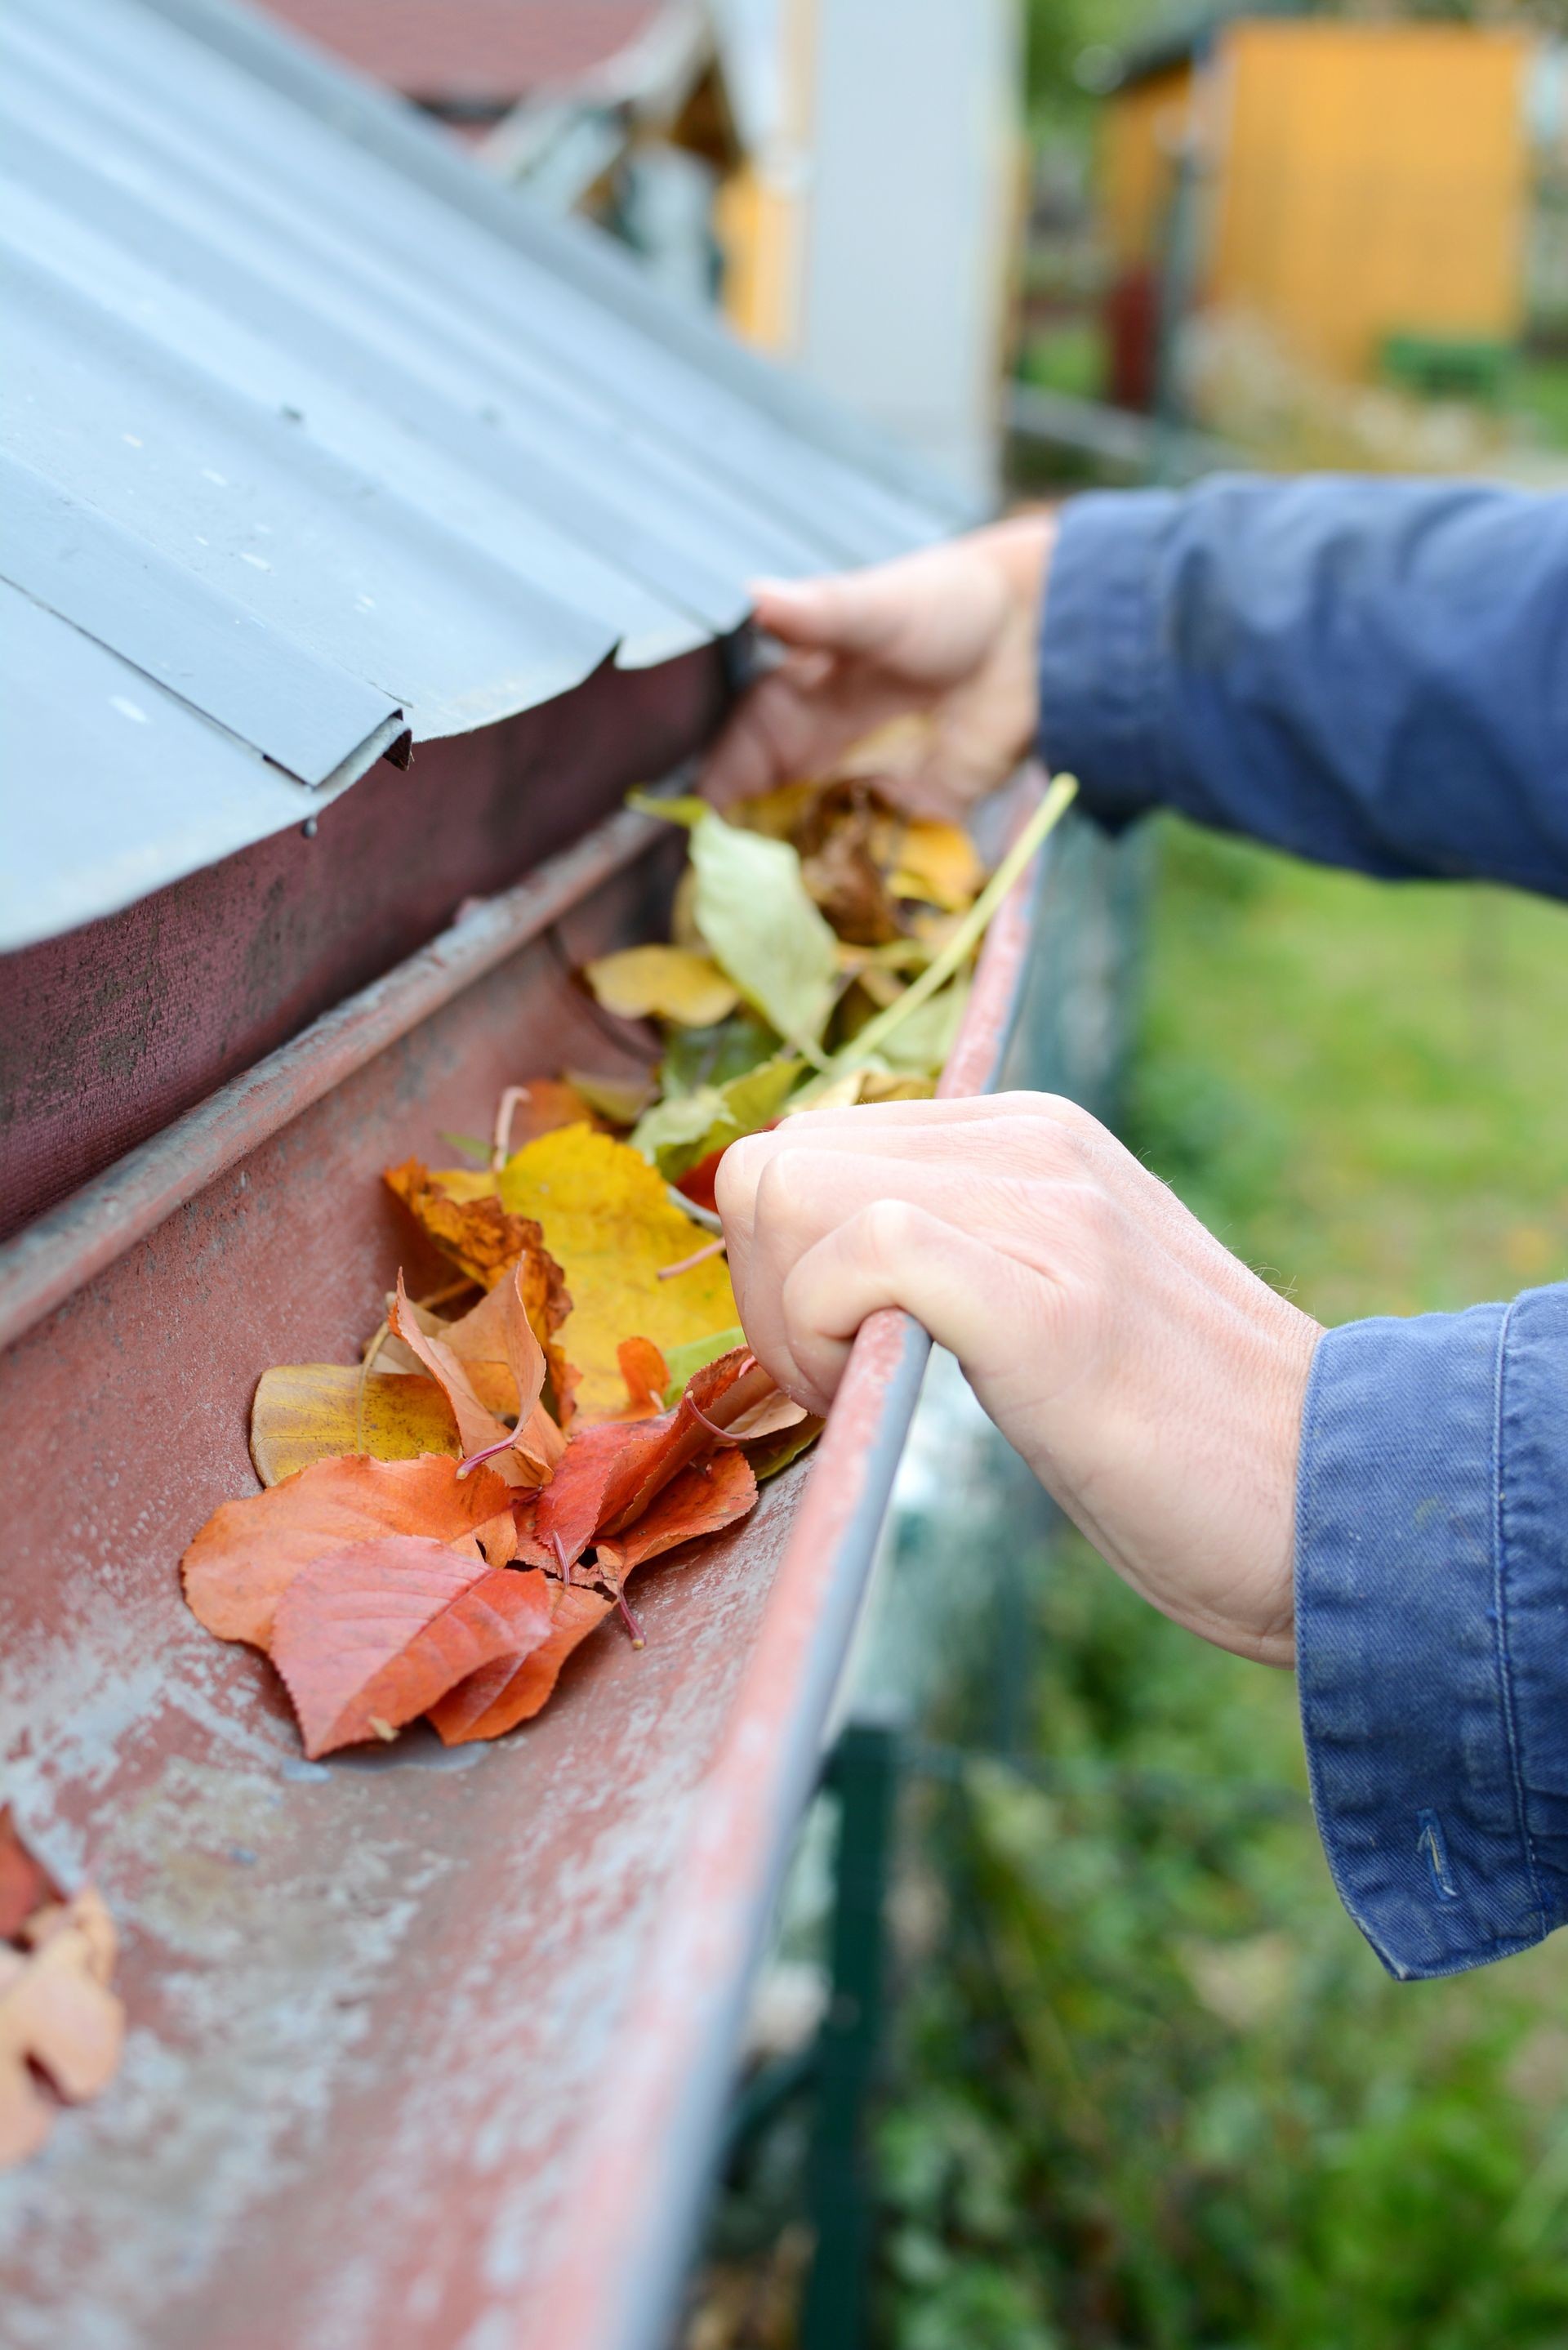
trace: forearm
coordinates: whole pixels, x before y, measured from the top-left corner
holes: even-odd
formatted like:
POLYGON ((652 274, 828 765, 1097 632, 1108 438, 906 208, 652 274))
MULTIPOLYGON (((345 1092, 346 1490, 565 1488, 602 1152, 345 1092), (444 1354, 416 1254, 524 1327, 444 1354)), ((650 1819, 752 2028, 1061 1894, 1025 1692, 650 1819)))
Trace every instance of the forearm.
POLYGON ((1051 559, 1041 639, 1042 743, 1050 764, 1077 774, 1089 811, 1117 824, 1161 805, 1314 858, 1390 878, 1473 875, 1568 897, 1568 499, 1476 486, 1319 478, 1290 483, 1223 478, 1189 492, 1089 495, 1066 507, 1051 559))

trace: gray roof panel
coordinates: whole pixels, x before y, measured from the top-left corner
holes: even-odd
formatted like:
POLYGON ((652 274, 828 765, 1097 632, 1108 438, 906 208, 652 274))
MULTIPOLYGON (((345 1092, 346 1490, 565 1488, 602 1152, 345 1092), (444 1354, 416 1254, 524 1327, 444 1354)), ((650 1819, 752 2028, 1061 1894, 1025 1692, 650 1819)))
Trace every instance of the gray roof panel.
POLYGON ((402 716, 388 698, 313 654, 128 530, 65 494, 14 457, 0 450, 0 540, 10 584, 240 738, 300 783, 319 785, 390 719, 402 716))
POLYGON ((400 721, 379 729, 317 791, 291 780, 251 745, 228 733, 91 638, 0 578, 0 761, 6 785, 0 795, 0 890, 6 947, 17 949, 74 927, 309 816, 384 753, 400 721), (67 717, 71 770, 60 775, 62 714, 67 717), (30 789, 14 788, 15 777, 29 778, 30 789))
MULTIPOLYGON (((607 660, 644 667, 727 634, 745 617, 748 578, 880 558, 936 537, 965 515, 943 487, 701 318, 675 308, 603 237, 537 217, 404 106, 319 63, 270 24, 221 0, 8 0, 0 27, 0 293, 8 323, 0 404, 10 507, 0 571, 50 616, 28 640, 62 664, 47 770, 64 797, 98 789, 113 695, 75 701, 64 680, 94 661, 68 643, 73 629, 187 710, 159 723, 192 771, 151 789, 136 757, 121 770, 111 857, 41 818, 5 816, 34 862, 0 874, 0 948, 34 937, 46 904, 87 920, 294 818, 296 785, 256 777, 258 754, 301 782, 337 787, 405 717, 417 740, 481 727, 569 690, 607 660), (203 761, 213 764, 213 802, 199 821, 173 806, 186 785, 200 806, 203 761), (36 861, 51 854, 83 869, 49 879, 36 861)), ((44 681, 29 678, 26 723, 5 728, 5 803, 38 789, 44 681)))

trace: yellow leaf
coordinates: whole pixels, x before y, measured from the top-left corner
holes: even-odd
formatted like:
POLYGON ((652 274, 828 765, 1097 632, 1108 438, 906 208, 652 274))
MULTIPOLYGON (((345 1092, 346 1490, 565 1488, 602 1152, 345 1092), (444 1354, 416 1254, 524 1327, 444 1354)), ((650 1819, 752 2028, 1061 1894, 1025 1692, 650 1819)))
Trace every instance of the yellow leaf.
POLYGON ((618 1016, 633 1020, 658 1014, 689 1026, 710 1027, 727 1018, 739 1003, 739 992, 710 958, 677 946, 649 945, 631 948, 588 963, 585 974, 601 1007, 618 1016))
POLYGON ((253 1403, 250 1437, 252 1458, 265 1485, 275 1485, 317 1461, 361 1452, 381 1460, 414 1459, 424 1453, 458 1454, 458 1438, 452 1412, 437 1383, 424 1377, 374 1373, 365 1377, 362 1423, 359 1404, 361 1375, 358 1367, 327 1363, 275 1367, 263 1374, 253 1403))
POLYGON ((888 887, 896 897, 918 899, 950 912, 966 910, 982 885, 985 872, 969 834, 956 825, 918 818, 905 827, 888 887))
POLYGON ((868 1070, 861 1074, 859 1098, 861 1103, 874 1104, 932 1098, 936 1089, 936 1078, 929 1076, 910 1076, 868 1070))
POLYGON ((819 797, 821 786, 808 780, 788 783, 734 805, 728 812, 731 822, 777 839, 791 839, 798 825, 819 797))
MULTIPOLYGON (((575 1304, 562 1339, 583 1378, 576 1400, 586 1421, 611 1418, 625 1409, 626 1390, 618 1358, 619 1342, 633 1336, 649 1339, 664 1354, 736 1325, 738 1316, 725 1263, 715 1257, 662 1282, 659 1270, 692 1255, 711 1235, 672 1205, 661 1176, 628 1145, 580 1125, 541 1137, 515 1155, 493 1180, 505 1210, 540 1223, 549 1253, 561 1263, 575 1304)), ((436 1179, 452 1192, 464 1180, 477 1180, 443 1174, 436 1179)))

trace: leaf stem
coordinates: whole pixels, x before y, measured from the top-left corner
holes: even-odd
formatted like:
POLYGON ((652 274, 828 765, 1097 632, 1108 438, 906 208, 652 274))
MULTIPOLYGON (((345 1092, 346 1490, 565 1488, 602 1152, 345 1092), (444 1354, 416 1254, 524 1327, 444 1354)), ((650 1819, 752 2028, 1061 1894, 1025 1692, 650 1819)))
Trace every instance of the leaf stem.
POLYGON ((692 1269, 725 1252, 727 1245, 725 1238, 722 1235, 682 1259, 659 1269, 656 1278, 665 1281, 692 1269))
POLYGON ((505 1166, 509 1157, 513 1124, 517 1107, 531 1099, 531 1090, 526 1085, 504 1087, 499 1100, 489 1161, 490 1172, 500 1172, 505 1166))

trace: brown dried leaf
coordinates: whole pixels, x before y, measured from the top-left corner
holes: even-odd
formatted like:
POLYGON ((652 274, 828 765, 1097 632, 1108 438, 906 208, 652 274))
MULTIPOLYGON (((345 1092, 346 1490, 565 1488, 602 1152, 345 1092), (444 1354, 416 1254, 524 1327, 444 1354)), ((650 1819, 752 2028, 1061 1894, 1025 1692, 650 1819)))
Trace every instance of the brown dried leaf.
POLYGON ((420 1160, 412 1159, 385 1173, 384 1181, 412 1214, 431 1241, 466 1276, 488 1289, 529 1245, 530 1231, 527 1219, 510 1215, 492 1191, 463 1201, 453 1200, 420 1160))

